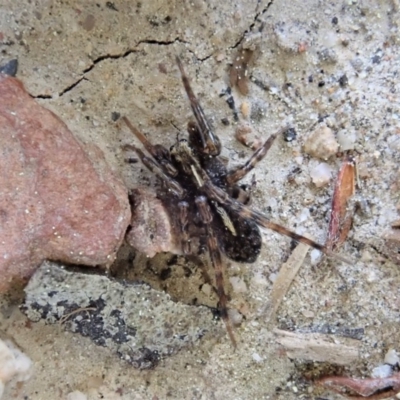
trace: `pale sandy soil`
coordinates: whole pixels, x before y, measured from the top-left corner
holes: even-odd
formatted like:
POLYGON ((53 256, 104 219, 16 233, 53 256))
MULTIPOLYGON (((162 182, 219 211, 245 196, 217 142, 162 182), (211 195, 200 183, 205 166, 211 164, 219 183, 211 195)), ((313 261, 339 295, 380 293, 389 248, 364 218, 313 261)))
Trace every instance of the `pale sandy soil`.
MULTIPOLYGON (((400 127, 398 2, 394 0, 322 2, 314 0, 288 2, 278 1, 194 2, 130 1, 100 2, 48 0, 25 2, 2 0, 0 7, 0 62, 17 57, 20 63, 18 76, 32 95, 43 105, 59 115, 82 142, 100 147, 113 170, 131 187, 154 184, 154 179, 138 165, 126 166, 121 146, 133 140, 128 130, 112 118, 112 112, 127 115, 155 142, 170 146, 175 140, 178 130, 184 131, 190 112, 174 59, 177 54, 183 58, 195 90, 224 145, 223 154, 234 166, 251 152, 236 141, 233 115, 221 93, 228 85, 228 66, 246 37, 250 37, 256 49, 250 74, 265 87, 252 83, 247 97, 233 91, 240 120, 247 122, 261 140, 287 123, 295 128, 298 138, 289 144, 280 137, 254 174, 257 184, 252 205, 282 224, 321 242, 325 240, 334 182, 317 189, 310 179, 310 171, 322 161, 305 154, 302 147, 310 132, 325 122, 336 134, 354 137, 360 172, 360 187, 356 193, 364 211, 356 214, 353 228, 340 252, 356 260, 350 266, 334 259, 316 266, 306 259, 282 304, 273 325, 267 325, 261 313, 268 301, 274 276, 291 251, 289 240, 268 231, 263 233, 265 244, 257 263, 242 265, 231 263, 228 274, 237 284, 230 288, 232 303, 248 317, 237 330, 238 348, 234 352, 221 323, 220 335, 204 338, 170 358, 164 358, 155 370, 138 371, 120 360, 106 348, 97 346, 88 339, 65 331, 62 326, 29 322, 19 310, 19 301, 3 302, 0 317, 1 335, 12 339, 35 363, 30 381, 7 386, 3 399, 67 399, 67 394, 78 390, 91 399, 334 399, 334 395, 315 388, 303 377, 320 370, 368 377, 374 367, 381 364, 389 348, 399 349, 399 267, 389 260, 381 236, 398 217, 400 127), (298 332, 319 332, 359 339, 360 351, 356 361, 339 369, 326 363, 320 366, 289 357, 278 344, 272 331, 275 327, 298 332), (247 118, 241 113, 249 104, 254 112, 247 118), (228 127, 220 121, 229 118, 228 127), (288 179, 296 171, 295 180, 288 179), (342 85, 345 74, 348 82, 342 85)), ((196 298, 200 304, 215 305, 216 300, 200 289, 202 276, 196 272, 186 280, 184 273, 175 272, 172 282, 159 282, 146 271, 143 277, 159 288, 171 291, 172 297, 190 303, 196 298)), ((326 161, 335 177, 340 166, 341 157, 326 161)), ((136 275, 143 269, 138 261, 136 275)))

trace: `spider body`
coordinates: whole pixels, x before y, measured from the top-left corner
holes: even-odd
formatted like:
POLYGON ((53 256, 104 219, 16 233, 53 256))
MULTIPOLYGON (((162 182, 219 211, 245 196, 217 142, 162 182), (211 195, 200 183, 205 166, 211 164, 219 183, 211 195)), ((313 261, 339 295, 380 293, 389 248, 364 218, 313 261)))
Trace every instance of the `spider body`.
POLYGON ((230 338, 235 346, 235 340, 227 310, 227 298, 224 287, 223 273, 225 268, 222 258, 222 254, 234 261, 252 263, 256 261, 261 249, 261 235, 259 227, 269 228, 294 240, 305 243, 326 253, 331 254, 326 247, 270 221, 265 215, 247 206, 248 197, 238 183, 267 153, 279 133, 274 134, 258 149, 252 155, 247 162, 233 170, 228 170, 226 165, 220 157, 221 143, 208 124, 203 111, 192 89, 180 60, 177 57, 177 63, 181 73, 182 79, 195 119, 188 123, 188 139, 179 140, 168 150, 161 145, 154 145, 124 117, 123 118, 130 129, 143 145, 151 157, 147 156, 142 150, 133 145, 126 145, 127 149, 134 150, 147 168, 161 179, 161 190, 157 193, 169 213, 175 235, 179 237, 181 250, 185 254, 190 254, 199 249, 207 248, 215 273, 216 289, 219 300, 218 306, 219 312, 226 325, 230 338), (199 246, 192 246, 197 237, 199 241, 199 246))
MULTIPOLYGON (((201 228, 202 224, 200 213, 196 205, 196 198, 202 195, 207 197, 207 190, 199 185, 197 179, 193 177, 192 165, 196 164, 200 171, 204 171, 206 177, 216 186, 233 196, 241 195, 243 191, 238 185, 229 185, 227 180, 228 172, 226 165, 217 154, 213 156, 202 153, 199 146, 200 140, 195 129, 189 125, 189 141, 181 140, 171 149, 171 162, 178 171, 176 179, 186 191, 182 199, 188 203, 188 214, 190 222, 201 228)), ((216 235, 219 247, 224 254, 230 259, 237 262, 252 263, 256 261, 261 249, 261 234, 259 228, 251 219, 236 215, 212 201, 209 204, 213 217, 210 222, 212 229, 216 235)), ((172 215, 179 215, 179 204, 171 198, 168 190, 161 195, 168 209, 172 211, 172 215)))

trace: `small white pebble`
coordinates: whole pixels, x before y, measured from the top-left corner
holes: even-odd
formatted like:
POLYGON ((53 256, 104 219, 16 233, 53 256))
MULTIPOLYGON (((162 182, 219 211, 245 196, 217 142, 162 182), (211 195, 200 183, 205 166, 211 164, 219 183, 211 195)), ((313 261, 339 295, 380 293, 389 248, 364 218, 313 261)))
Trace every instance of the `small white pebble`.
POLYGON ((304 157, 300 156, 296 157, 295 156, 294 160, 298 165, 302 165, 304 160, 304 157))
POLYGON ((77 390, 76 391, 70 392, 67 396, 67 400, 87 400, 87 396, 83 393, 77 390))
POLYGON ((374 270, 370 269, 366 269, 365 274, 366 281, 370 283, 376 282, 380 280, 381 278, 378 273, 374 270))
POLYGON ((391 375, 392 375, 392 369, 390 365, 386 364, 373 368, 371 376, 374 378, 385 378, 391 375))
POLYGON ((228 311, 228 315, 230 320, 234 326, 238 326, 242 323, 243 319, 243 317, 241 313, 234 309, 229 309, 228 311))
POLYGON ((268 277, 270 281, 270 282, 274 283, 277 277, 277 273, 271 273, 268 277))
POLYGON ((364 250, 363 252, 362 250, 361 257, 361 261, 365 263, 367 263, 371 261, 372 260, 372 256, 370 252, 368 250, 364 250))
POLYGON ((230 277, 229 280, 232 286, 234 291, 238 293, 242 293, 247 292, 247 286, 243 279, 240 278, 236 276, 232 276, 234 277, 230 277))
POLYGON ((377 159, 381 156, 381 154, 377 149, 375 152, 374 150, 373 156, 376 160, 377 159))
POLYGON ((322 255, 320 251, 316 249, 313 249, 310 253, 311 264, 314 265, 316 265, 321 259, 322 255))
POLYGON ((0 398, 4 390, 4 385, 9 381, 14 378, 18 382, 26 380, 30 378, 30 373, 32 362, 27 356, 18 349, 9 341, 4 341, 0 340, 0 398))
POLYGON ((387 364, 394 366, 400 364, 400 359, 398 353, 393 349, 389 349, 385 356, 384 362, 387 364))
POLYGON ((341 149, 341 151, 353 150, 354 149, 357 138, 356 133, 354 132, 349 132, 344 130, 340 130, 337 135, 337 139, 341 149))
POLYGON ((215 57, 217 62, 221 62, 225 59, 225 55, 224 53, 220 53, 215 56, 217 57, 215 57))
POLYGON ((301 212, 298 218, 298 222, 300 223, 304 222, 308 220, 310 216, 310 212, 308 208, 304 208, 301 212))
POLYGON ((211 286, 209 284, 205 283, 206 284, 202 285, 201 291, 208 296, 210 296, 211 292, 211 286))
POLYGON ((255 272, 251 280, 252 285, 261 286, 267 286, 268 284, 268 282, 264 275, 260 272, 255 272))
POLYGON ((264 360, 263 359, 258 353, 253 353, 252 356, 253 360, 258 363, 260 363, 264 360))
POLYGON ((321 187, 326 186, 329 182, 331 178, 331 169, 329 165, 325 163, 320 163, 310 171, 310 175, 313 182, 317 187, 321 187))
POLYGON ((315 317, 315 313, 313 311, 309 310, 303 310, 302 313, 306 318, 313 318, 315 317))

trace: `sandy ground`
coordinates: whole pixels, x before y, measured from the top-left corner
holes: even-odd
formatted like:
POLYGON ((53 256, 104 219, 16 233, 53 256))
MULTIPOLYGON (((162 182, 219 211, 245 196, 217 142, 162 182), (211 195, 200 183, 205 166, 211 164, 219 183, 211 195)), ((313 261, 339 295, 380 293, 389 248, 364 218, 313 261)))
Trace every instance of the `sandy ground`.
MULTIPOLYGON (((251 43, 255 51, 250 71, 253 81, 247 96, 232 91, 241 123, 246 122, 261 141, 287 123, 298 133, 295 141, 287 142, 280 136, 255 173, 256 187, 252 204, 274 220, 323 243, 326 237, 334 181, 318 189, 311 181, 310 172, 323 161, 305 154, 302 147, 311 131, 327 124, 339 139, 350 142, 358 158, 360 185, 356 193, 360 206, 352 229, 340 252, 355 260, 350 266, 334 259, 316 266, 307 257, 271 325, 266 323, 262 312, 268 301, 274 276, 291 252, 290 240, 268 231, 263 232, 265 245, 256 264, 229 264, 231 304, 247 317, 235 332, 239 347, 234 351, 221 323, 219 336, 204 338, 170 358, 164 358, 155 370, 138 371, 88 339, 65 331, 62 326, 30 322, 19 310, 20 295, 3 301, 0 317, 1 336, 12 339, 34 362, 33 374, 29 382, 8 385, 3 399, 63 399, 76 390, 93 399, 333 399, 338 397, 315 387, 306 378, 330 372, 356 376, 370 376, 373 368, 381 364, 389 348, 399 349, 399 274, 381 237, 398 217, 399 191, 400 108, 398 71, 399 67, 399 1, 254 1, 218 2, 188 1, 125 1, 103 2, 38 0, 24 3, 2 0, 0 6, 0 62, 17 57, 20 63, 18 75, 34 98, 61 117, 81 142, 100 147, 111 167, 131 188, 140 185, 154 186, 154 179, 138 165, 127 166, 121 146, 132 141, 131 133, 115 118, 117 113, 128 116, 154 143, 173 144, 179 131, 183 132, 191 114, 174 60, 180 54, 200 100, 224 146, 222 155, 229 158, 231 166, 239 164, 252 152, 235 140, 236 122, 223 94, 229 84, 228 67, 241 45, 251 43), (302 332, 319 332, 358 340, 359 356, 350 364, 340 368, 328 362, 318 364, 292 357, 277 343, 273 328, 302 332)), ((154 286, 171 292, 174 300, 212 305, 217 301, 202 290, 201 274, 195 274, 186 282, 184 273, 176 273, 174 281, 163 283, 147 276, 154 286)), ((340 167, 340 156, 325 161, 335 177, 340 167)), ((141 264, 138 259, 134 275, 140 279, 141 264)))

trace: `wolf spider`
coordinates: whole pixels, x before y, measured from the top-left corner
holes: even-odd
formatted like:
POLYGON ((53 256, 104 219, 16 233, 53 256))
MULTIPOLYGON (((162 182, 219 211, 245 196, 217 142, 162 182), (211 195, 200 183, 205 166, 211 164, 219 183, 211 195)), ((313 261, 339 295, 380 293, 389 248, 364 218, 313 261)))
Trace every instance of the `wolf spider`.
POLYGON ((192 89, 180 59, 177 56, 176 61, 180 70, 182 81, 189 100, 195 120, 188 123, 188 139, 180 139, 168 150, 163 145, 152 145, 143 134, 131 124, 127 117, 122 118, 150 155, 146 155, 140 148, 129 144, 125 148, 136 152, 144 165, 161 179, 162 189, 158 195, 168 211, 171 218, 174 231, 179 234, 182 252, 186 255, 193 253, 191 224, 198 226, 195 234, 202 236, 203 242, 209 253, 210 260, 215 271, 216 289, 218 297, 218 311, 226 326, 228 334, 235 347, 236 343, 227 307, 227 296, 225 292, 223 275, 225 268, 222 258, 222 253, 233 261, 251 263, 255 262, 260 252, 262 242, 259 227, 269 228, 298 242, 304 243, 330 256, 341 259, 337 254, 333 255, 328 248, 271 221, 262 213, 246 206, 248 195, 237 183, 255 167, 257 163, 263 159, 279 133, 272 134, 263 145, 242 165, 232 170, 227 170, 226 165, 219 156, 221 149, 221 142, 212 130, 192 89))

